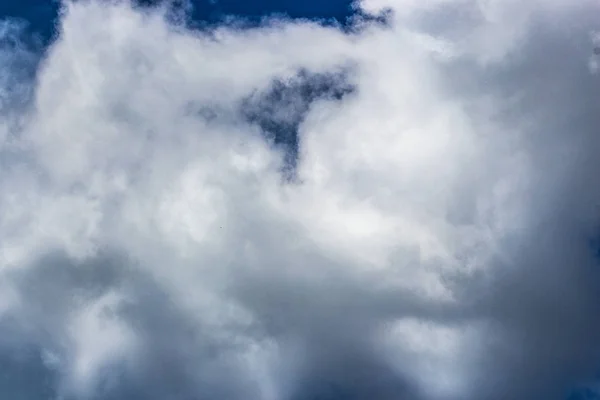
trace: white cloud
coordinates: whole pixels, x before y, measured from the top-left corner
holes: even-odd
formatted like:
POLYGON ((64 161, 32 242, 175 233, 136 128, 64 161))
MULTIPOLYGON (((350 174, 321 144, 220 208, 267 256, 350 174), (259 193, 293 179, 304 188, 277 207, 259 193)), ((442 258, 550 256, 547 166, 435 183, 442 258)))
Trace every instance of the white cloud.
MULTIPOLYGON (((497 399, 560 398, 565 388, 594 371, 599 333, 597 263, 588 242, 596 227, 599 192, 595 183, 597 78, 588 72, 591 1, 572 7, 562 2, 462 1, 362 1, 367 12, 392 7, 396 15, 389 27, 372 26, 350 33, 308 22, 274 21, 248 30, 225 25, 207 33, 168 24, 161 12, 132 8, 127 2, 65 2, 59 36, 45 55, 33 85, 35 95, 26 108, 18 95, 7 93, 0 160, 0 265, 8 295, 0 297, 4 328, 19 341, 37 344, 62 378, 56 386, 81 399, 102 389, 105 370, 126 360, 121 379, 107 394, 132 391, 145 398, 176 396, 259 399, 308 398, 323 390, 355 398, 400 399, 497 399), (302 70, 316 74, 341 73, 336 82, 354 87, 343 99, 323 98, 311 102, 300 124, 296 181, 283 178, 284 151, 265 139, 262 125, 244 118, 244 103, 261 97, 276 79, 285 84, 302 70)), ((4 89, 19 77, 2 59, 4 89)), ((2 53, 10 61, 24 53, 2 53)))

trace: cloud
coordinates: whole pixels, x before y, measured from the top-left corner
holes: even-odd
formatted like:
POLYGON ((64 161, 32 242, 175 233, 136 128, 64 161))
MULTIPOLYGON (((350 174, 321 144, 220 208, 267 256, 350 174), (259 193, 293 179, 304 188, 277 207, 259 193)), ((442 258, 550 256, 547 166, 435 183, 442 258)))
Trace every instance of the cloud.
MULTIPOLYGON (((357 6, 369 14, 391 9, 387 25, 357 18, 351 30, 306 21, 268 20, 256 27, 225 25, 195 32, 158 9, 141 9, 124 2, 64 2, 57 40, 41 55, 18 40, 2 49, 2 133, 0 141, 0 331, 0 362, 11 375, 23 367, 25 384, 1 383, 3 392, 32 397, 92 398, 357 399, 561 399, 574 384, 594 376, 599 358, 600 269, 592 243, 597 234, 599 190, 596 181, 598 78, 588 69, 593 56, 594 4, 589 0, 578 3, 453 0, 425 2, 365 0, 357 6), (35 78, 19 75, 19 61, 35 69, 35 78)), ((19 29, 8 30, 4 38, 19 38, 19 29)))

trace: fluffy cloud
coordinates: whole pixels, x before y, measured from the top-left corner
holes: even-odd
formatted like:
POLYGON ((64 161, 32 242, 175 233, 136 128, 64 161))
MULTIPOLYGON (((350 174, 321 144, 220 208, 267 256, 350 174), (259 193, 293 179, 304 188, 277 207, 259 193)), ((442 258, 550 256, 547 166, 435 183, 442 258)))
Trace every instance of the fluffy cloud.
POLYGON ((597 181, 598 78, 593 73, 594 3, 452 0, 431 2, 366 0, 356 5, 368 14, 389 10, 386 25, 357 19, 351 29, 278 19, 250 28, 224 25, 197 32, 166 17, 164 10, 136 8, 125 2, 64 2, 57 39, 38 61, 20 40, 18 29, 6 22, 1 52, 0 217, 0 362, 12 377, 1 385, 10 396, 84 398, 363 399, 561 399, 574 383, 593 377, 599 361, 600 272, 594 247, 600 191, 597 181), (29 381, 14 385, 21 369, 29 381), (24 65, 35 68, 35 76, 22 73, 24 65))

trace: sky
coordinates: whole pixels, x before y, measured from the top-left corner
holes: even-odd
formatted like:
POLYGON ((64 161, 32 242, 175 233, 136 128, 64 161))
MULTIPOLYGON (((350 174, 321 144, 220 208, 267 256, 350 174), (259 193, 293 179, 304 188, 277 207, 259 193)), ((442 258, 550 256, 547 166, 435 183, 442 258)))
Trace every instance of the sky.
POLYGON ((29 1, 0 3, 0 218, 0 395, 17 400, 192 400, 578 400, 600 398, 600 195, 597 173, 600 167, 600 59, 593 49, 600 44, 600 4, 591 0, 475 0, 247 1, 179 2, 100 0, 29 1))

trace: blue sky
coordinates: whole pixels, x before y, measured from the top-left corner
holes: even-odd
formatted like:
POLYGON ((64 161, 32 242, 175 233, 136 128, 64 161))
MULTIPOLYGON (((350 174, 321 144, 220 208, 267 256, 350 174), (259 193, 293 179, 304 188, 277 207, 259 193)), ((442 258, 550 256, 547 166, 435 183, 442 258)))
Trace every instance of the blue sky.
POLYGON ((354 5, 347 1, 194 1, 185 26, 175 26, 148 0, 142 8, 99 0, 69 3, 59 17, 59 1, 26 0, 0 3, 4 23, 0 49, 0 397, 25 400, 200 399, 263 400, 567 400, 593 399, 600 359, 600 278, 597 253, 588 246, 600 223, 599 150, 600 61, 591 51, 600 41, 596 2, 490 0, 487 4, 474 0, 365 0, 354 5), (386 26, 369 18, 389 12, 386 26), (253 21, 248 25, 222 24, 227 19, 253 21), (193 31, 208 22, 212 30, 193 31), (260 19, 278 14, 278 21, 260 19))
MULTIPOLYGON (((343 22, 353 14, 352 1, 333 0, 324 2, 316 1, 304 1, 300 2, 290 0, 254 1, 244 2, 232 0, 220 1, 193 1, 193 19, 199 21, 216 21, 228 15, 242 16, 248 18, 258 18, 271 14, 284 14, 292 18, 304 18, 333 19, 343 22)), ((44 39, 52 35, 59 5, 59 1, 27 0, 21 1, 8 1, 0 3, 0 15, 20 18, 29 22, 31 30, 40 34, 44 39)), ((157 4, 156 0, 140 2, 138 4, 157 4)))

